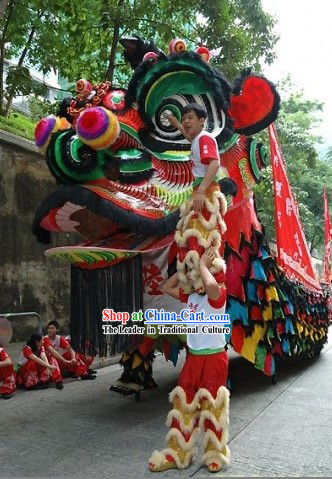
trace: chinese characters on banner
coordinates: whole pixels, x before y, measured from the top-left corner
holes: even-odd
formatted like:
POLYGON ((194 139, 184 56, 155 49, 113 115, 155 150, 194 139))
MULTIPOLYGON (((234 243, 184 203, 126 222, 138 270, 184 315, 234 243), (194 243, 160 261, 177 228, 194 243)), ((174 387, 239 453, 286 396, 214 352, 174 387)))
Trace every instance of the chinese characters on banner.
POLYGON ((332 229, 329 213, 327 196, 326 187, 324 189, 324 209, 325 231, 325 243, 324 266, 324 279, 325 283, 329 284, 329 262, 331 249, 332 229))
POLYGON ((291 191, 287 176, 279 142, 274 124, 269 126, 269 134, 273 176, 274 180, 274 190, 275 212, 276 234, 278 256, 277 260, 286 275, 286 276, 294 278, 303 283, 311 289, 321 290, 320 284, 315 277, 314 271, 311 262, 311 258, 298 212, 298 208, 291 191))

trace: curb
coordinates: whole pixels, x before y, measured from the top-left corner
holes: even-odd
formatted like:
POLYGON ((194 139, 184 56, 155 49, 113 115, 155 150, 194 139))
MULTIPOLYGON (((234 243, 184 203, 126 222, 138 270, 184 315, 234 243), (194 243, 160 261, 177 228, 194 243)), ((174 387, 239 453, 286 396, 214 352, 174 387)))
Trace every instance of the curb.
POLYGON ((118 364, 121 358, 121 355, 117 355, 109 358, 102 358, 94 361, 90 367, 90 369, 95 370, 101 369, 115 364, 118 364))

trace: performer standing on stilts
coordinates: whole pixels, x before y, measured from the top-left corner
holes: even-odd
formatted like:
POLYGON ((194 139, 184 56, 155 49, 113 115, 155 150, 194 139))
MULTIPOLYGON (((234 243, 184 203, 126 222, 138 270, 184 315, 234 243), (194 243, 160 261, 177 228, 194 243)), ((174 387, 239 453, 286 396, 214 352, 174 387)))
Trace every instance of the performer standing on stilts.
MULTIPOLYGON (((220 189, 217 176, 220 166, 218 148, 213 136, 204 131, 204 122, 207 115, 205 109, 196 104, 188 104, 182 112, 182 124, 173 116, 168 117, 172 125, 177 127, 192 144, 191 148, 194 174, 194 189, 193 198, 182 207, 175 237, 178 249, 177 258, 177 273, 164 284, 164 292, 186 303, 189 309, 197 312, 204 311, 206 317, 216 312, 224 315, 226 304, 225 273, 226 267, 223 259, 224 247, 222 236, 227 229, 223 220, 227 207, 226 200, 220 189)), ((203 462, 211 472, 218 472, 224 464, 229 464, 230 454, 228 447, 229 393, 226 387, 228 368, 228 358, 224 347, 226 343, 224 334, 203 334, 201 328, 199 334, 187 334, 188 354, 176 388, 169 395, 174 408, 168 413, 167 426, 171 428, 166 437, 167 448, 160 452, 155 450, 149 461, 149 469, 154 472, 175 468, 183 469, 189 466, 193 457, 195 441, 200 428, 204 433, 204 449, 203 462)))

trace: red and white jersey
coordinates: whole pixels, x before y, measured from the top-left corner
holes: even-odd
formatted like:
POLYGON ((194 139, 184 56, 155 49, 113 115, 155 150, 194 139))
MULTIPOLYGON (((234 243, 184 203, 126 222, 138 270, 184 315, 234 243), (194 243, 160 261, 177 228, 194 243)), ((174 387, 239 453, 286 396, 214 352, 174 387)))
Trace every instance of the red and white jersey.
POLYGON ((217 143, 214 137, 208 132, 203 130, 192 140, 191 149, 193 165, 193 174, 195 178, 204 177, 208 166, 211 160, 220 160, 217 143))
POLYGON ((55 340, 51 339, 48 335, 43 338, 45 350, 50 346, 54 348, 59 354, 62 354, 64 350, 68 347, 69 344, 64 337, 65 336, 56 335, 55 340))
MULTIPOLYGON (((212 314, 225 314, 226 304, 226 290, 222 288, 220 290, 220 297, 216 300, 210 299, 207 294, 201 295, 195 293, 189 294, 191 295, 184 294, 182 290, 179 291, 180 301, 187 303, 187 307, 190 312, 198 313, 204 311, 205 320, 212 314)), ((210 349, 211 350, 217 350, 223 348, 226 344, 225 335, 221 333, 202 333, 202 326, 210 324, 205 321, 202 325, 198 325, 199 330, 198 334, 187 334, 187 344, 190 350, 198 351, 210 349)))
POLYGON ((9 356, 5 350, 4 348, 0 347, 0 361, 2 361, 6 360, 9 356))
MULTIPOLYGON (((31 348, 27 345, 25 346, 24 346, 19 356, 18 363, 21 366, 25 365, 28 361, 31 354, 34 354, 31 348)), ((45 350, 44 347, 40 347, 38 351, 38 352, 39 357, 41 353, 46 351, 45 350)))

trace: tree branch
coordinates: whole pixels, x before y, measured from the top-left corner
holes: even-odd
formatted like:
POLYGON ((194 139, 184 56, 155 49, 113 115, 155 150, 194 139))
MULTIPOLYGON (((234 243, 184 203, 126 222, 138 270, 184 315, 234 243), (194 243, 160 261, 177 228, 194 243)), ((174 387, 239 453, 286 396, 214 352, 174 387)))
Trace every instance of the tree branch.
POLYGON ((200 45, 200 44, 196 42, 196 41, 189 37, 184 33, 178 29, 177 28, 173 28, 173 26, 170 27, 170 25, 163 22, 157 21, 144 18, 133 18, 132 20, 142 21, 156 25, 163 26, 168 28, 179 34, 180 36, 189 41, 193 43, 198 46, 200 45))
POLYGON ((311 237, 310 246, 311 244, 310 249, 310 254, 312 254, 314 247, 314 242, 316 235, 316 230, 314 230, 314 233, 312 239, 311 237))
POLYGON ((6 36, 12 13, 13 12, 14 0, 11 0, 9 5, 9 9, 5 25, 2 33, 0 45, 0 115, 3 116, 4 112, 4 106, 3 102, 4 98, 4 70, 5 52, 6 36))
MULTIPOLYGON (((44 12, 45 11, 40 11, 38 14, 36 21, 33 26, 30 32, 28 39, 19 59, 18 63, 16 68, 20 68, 22 66, 29 49, 36 31, 37 25, 38 20, 43 16, 44 12)), ((10 91, 9 89, 9 95, 6 107, 5 115, 8 117, 11 109, 12 103, 14 96, 14 90, 13 87, 10 91)))
MULTIPOLYGON (((115 68, 115 58, 117 45, 120 37, 120 24, 116 21, 114 21, 113 37, 112 39, 111 50, 109 59, 109 63, 106 76, 106 80, 112 82, 115 68)), ((118 3, 118 9, 122 4, 124 0, 119 0, 118 3)))

